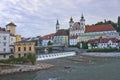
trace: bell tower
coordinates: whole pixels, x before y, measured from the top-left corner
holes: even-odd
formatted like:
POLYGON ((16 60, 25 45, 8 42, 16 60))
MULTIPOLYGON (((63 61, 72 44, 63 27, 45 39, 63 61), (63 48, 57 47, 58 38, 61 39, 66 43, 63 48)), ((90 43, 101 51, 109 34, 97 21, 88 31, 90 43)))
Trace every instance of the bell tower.
POLYGON ((58 20, 57 19, 56 28, 56 32, 60 29, 60 25, 58 20))
POLYGON ((69 23, 70 28, 73 26, 74 22, 72 17, 71 16, 69 23))
POLYGON ((81 16, 80 23, 81 33, 84 33, 85 31, 85 20, 83 14, 81 16))
POLYGON ((12 22, 6 25, 6 30, 11 32, 10 33, 10 34, 15 35, 16 33, 16 25, 12 22))

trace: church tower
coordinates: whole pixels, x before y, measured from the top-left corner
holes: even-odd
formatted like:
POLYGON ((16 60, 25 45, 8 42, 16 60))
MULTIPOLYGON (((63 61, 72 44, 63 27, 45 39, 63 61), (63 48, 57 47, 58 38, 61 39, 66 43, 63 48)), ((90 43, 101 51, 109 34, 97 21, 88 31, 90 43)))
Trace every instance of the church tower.
POLYGON ((72 28, 72 27, 74 23, 73 18, 71 16, 69 23, 70 28, 72 28))
POLYGON ((56 28, 56 32, 60 29, 60 25, 58 20, 57 19, 56 28))
POLYGON ((85 29, 85 20, 83 14, 81 16, 80 23, 81 33, 84 33, 85 29))
POLYGON ((12 22, 6 25, 6 29, 8 32, 9 30, 11 35, 15 35, 16 33, 16 25, 12 22))

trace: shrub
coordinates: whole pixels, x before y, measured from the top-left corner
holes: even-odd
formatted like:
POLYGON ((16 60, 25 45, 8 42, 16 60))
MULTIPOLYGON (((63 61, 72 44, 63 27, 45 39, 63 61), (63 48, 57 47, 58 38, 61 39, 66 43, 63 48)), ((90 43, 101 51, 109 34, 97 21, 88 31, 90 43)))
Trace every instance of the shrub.
POLYGON ((114 48, 107 48, 101 49, 103 48, 99 48, 95 49, 90 49, 86 51, 89 52, 120 52, 120 49, 114 48))
POLYGON ((37 58, 35 54, 29 53, 27 56, 28 61, 32 63, 33 65, 36 64, 36 58, 37 58))

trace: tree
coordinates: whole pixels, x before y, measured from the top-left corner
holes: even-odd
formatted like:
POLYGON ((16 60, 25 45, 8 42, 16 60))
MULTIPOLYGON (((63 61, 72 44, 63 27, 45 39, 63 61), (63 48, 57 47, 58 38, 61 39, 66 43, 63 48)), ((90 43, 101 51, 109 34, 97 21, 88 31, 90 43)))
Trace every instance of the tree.
POLYGON ((51 45, 54 44, 50 41, 48 41, 47 45, 51 45))
MULTIPOLYGON (((48 52, 51 53, 52 52, 52 48, 50 48, 52 47, 48 48, 48 52)), ((53 44, 50 40, 48 43, 48 45, 52 45, 53 44)))
POLYGON ((88 49, 88 42, 82 42, 82 48, 84 49, 88 49))
POLYGON ((36 58, 37 58, 35 54, 31 53, 28 53, 27 57, 28 61, 32 63, 32 65, 35 65, 36 63, 36 58))

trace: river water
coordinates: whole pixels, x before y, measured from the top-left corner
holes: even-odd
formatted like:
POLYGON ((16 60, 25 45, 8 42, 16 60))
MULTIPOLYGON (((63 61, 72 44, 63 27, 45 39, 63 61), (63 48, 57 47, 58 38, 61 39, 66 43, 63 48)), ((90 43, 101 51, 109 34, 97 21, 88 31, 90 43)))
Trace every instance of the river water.
POLYGON ((118 58, 97 58, 85 57, 73 56, 75 57, 70 57, 58 59, 42 61, 43 62, 44 62, 56 65, 56 67, 46 70, 43 70, 35 72, 19 73, 11 75, 0 76, 0 80, 120 80, 120 59, 118 58), (85 60, 92 60, 89 62, 81 62, 69 60, 72 59, 81 59, 81 58, 85 60))

